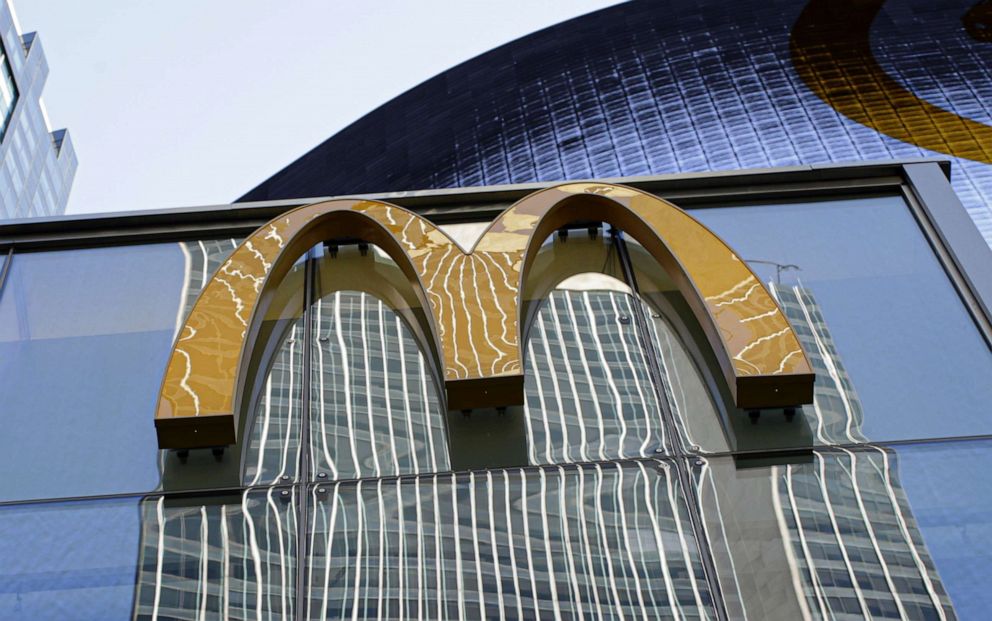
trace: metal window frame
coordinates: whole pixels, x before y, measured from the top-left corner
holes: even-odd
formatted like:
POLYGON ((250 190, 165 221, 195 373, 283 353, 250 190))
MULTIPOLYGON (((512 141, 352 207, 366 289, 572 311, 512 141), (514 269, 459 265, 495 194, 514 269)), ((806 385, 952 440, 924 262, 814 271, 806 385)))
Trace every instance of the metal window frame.
MULTIPOLYGON (((992 264, 992 252, 950 186, 951 162, 939 159, 912 159, 876 162, 850 163, 603 179, 598 181, 628 185, 657 195, 684 208, 749 206, 759 202, 808 201, 876 195, 900 195, 905 199, 922 232, 988 344, 992 348, 992 273, 986 268, 992 264)), ((0 222, 0 254, 149 243, 244 235, 290 209, 333 197, 308 198, 158 210, 23 219, 0 222)), ((559 182, 546 182, 486 187, 415 191, 359 195, 363 198, 382 200, 410 209, 437 224, 489 221, 518 199, 559 182)))

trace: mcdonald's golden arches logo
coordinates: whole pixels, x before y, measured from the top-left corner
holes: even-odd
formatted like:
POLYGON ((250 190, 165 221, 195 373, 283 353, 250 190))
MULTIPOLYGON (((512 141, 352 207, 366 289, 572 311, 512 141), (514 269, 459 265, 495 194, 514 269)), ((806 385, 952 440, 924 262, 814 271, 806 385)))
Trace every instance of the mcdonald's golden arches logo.
POLYGON ((339 199, 296 208, 272 220, 247 237, 207 283, 179 332, 163 380, 155 420, 160 448, 195 448, 235 443, 241 394, 251 350, 269 296, 299 256, 324 239, 350 237, 376 244, 398 264, 424 299, 442 368, 449 410, 523 404, 522 320, 520 294, 536 251, 552 232, 572 222, 603 221, 622 230, 642 245, 670 273, 706 334, 738 407, 747 409, 790 406, 812 402, 813 372, 797 338, 778 306, 755 274, 719 237, 670 202, 628 187, 595 183, 571 183, 535 192, 519 201, 496 218, 469 253, 462 250, 450 237, 423 217, 395 205, 371 200, 339 199))

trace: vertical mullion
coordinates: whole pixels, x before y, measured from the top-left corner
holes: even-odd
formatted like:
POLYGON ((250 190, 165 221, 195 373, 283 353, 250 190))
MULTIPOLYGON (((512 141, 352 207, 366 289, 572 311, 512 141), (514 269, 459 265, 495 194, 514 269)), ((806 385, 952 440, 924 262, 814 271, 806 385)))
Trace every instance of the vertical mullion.
POLYGON ((633 315, 635 324, 647 361, 653 388, 662 411, 662 417, 673 455, 674 468, 687 499, 687 516, 699 547, 700 557, 718 619, 725 621, 727 616, 716 570, 701 518, 698 514, 699 500, 696 488, 686 467, 686 459, 693 456, 683 450, 671 409, 664 390, 664 375, 658 366, 658 354, 653 345, 648 327, 649 318, 645 315, 642 300, 630 256, 621 231, 614 227, 611 231, 611 239, 616 248, 625 281, 634 293, 633 315))
POLYGON ((8 251, 2 265, 2 269, 0 269, 0 295, 1 297, 13 259, 14 250, 13 245, 8 251))
POLYGON ((312 248, 307 252, 304 271, 303 346, 302 375, 300 386, 302 394, 300 414, 300 457, 297 471, 298 477, 295 486, 297 491, 296 498, 297 525, 296 534, 296 548, 297 558, 295 595, 296 599, 295 618, 302 621, 305 617, 309 594, 307 590, 308 560, 309 498, 308 488, 311 477, 310 430, 311 381, 313 349, 315 339, 312 306, 316 299, 316 254, 312 248))

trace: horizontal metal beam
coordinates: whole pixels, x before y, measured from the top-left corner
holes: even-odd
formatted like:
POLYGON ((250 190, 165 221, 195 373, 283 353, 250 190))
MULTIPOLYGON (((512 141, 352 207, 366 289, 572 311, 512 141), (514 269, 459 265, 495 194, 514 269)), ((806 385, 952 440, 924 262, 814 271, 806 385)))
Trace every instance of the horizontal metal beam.
MULTIPOLYGON (((141 243, 210 237, 240 236, 249 233, 265 222, 293 208, 338 197, 310 197, 299 199, 168 209, 23 219, 0 223, 0 252, 15 246, 19 251, 141 243)), ((786 199, 815 194, 820 197, 880 192, 894 188, 905 182, 905 165, 931 163, 939 165, 946 176, 950 176, 950 163, 944 160, 918 159, 914 160, 814 165, 777 168, 601 179, 597 182, 624 184, 655 194, 683 206, 711 205, 724 198, 735 202, 786 199)), ((491 220, 518 199, 559 182, 544 182, 489 187, 410 191, 353 196, 390 202, 414 211, 436 224, 477 220, 491 220)))

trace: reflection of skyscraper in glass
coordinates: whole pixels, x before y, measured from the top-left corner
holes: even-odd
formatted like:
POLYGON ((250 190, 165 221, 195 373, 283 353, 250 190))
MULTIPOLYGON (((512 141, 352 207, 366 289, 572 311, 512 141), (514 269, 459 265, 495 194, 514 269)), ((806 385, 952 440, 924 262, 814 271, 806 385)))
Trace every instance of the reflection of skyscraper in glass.
POLYGON ((774 504, 790 566, 802 584, 805 608, 814 618, 860 619, 870 617, 921 619, 952 619, 956 617, 898 479, 894 453, 886 448, 872 447, 858 450, 815 451, 813 464, 778 466, 772 468, 771 480, 777 494, 774 504))
POLYGON ((312 378, 310 392, 309 438, 312 470, 333 480, 390 476, 444 471, 450 468, 439 394, 428 360, 402 318, 382 301, 361 292, 335 291, 321 297, 311 306, 313 334, 312 378))
MULTIPOLYGON (((331 482, 312 487, 308 507, 311 546, 307 590, 311 614, 405 616, 446 614, 471 618, 502 606, 510 619, 537 610, 620 618, 648 611, 653 618, 714 618, 713 603, 704 575, 701 553, 674 465, 666 461, 565 466, 339 482, 343 479, 448 470, 437 397, 422 353, 397 314, 369 294, 333 291, 311 306, 315 352, 309 426, 311 466, 331 482)), ((546 462, 594 461, 652 454, 663 444, 661 414, 633 317, 637 301, 629 292, 557 290, 549 296, 531 334, 535 373, 527 388, 534 448, 546 462), (546 455, 547 442, 564 447, 546 455)), ((228 604, 233 618, 251 617, 261 597, 263 613, 285 611, 283 569, 294 565, 293 550, 280 545, 280 531, 291 520, 279 491, 256 490, 235 504, 174 506, 156 499, 145 501, 137 618, 197 618, 200 610, 228 604), (227 569, 235 576, 224 588, 206 575, 227 569)), ((245 483, 279 481, 281 464, 298 456, 299 436, 271 431, 299 425, 300 365, 297 354, 303 322, 290 324, 268 373, 250 432, 245 483)))
POLYGON ((813 428, 817 444, 841 444, 866 442, 867 438, 862 434, 863 413, 860 400, 838 352, 827 323, 811 289, 801 285, 785 285, 770 281, 767 286, 795 330, 816 374, 814 403, 803 408, 813 428))
POLYGON ((652 455, 665 450, 666 437, 661 408, 649 368, 648 355, 637 329, 635 317, 641 303, 629 292, 600 290, 577 290, 559 289, 550 293, 530 331, 525 364, 525 386, 531 462, 536 464, 592 461, 652 455))
POLYGON ((142 503, 143 535, 134 618, 200 620, 208 612, 222 611, 222 619, 280 619, 305 606, 308 618, 460 618, 498 617, 501 608, 509 619, 556 615, 618 619, 645 614, 658 619, 715 619, 713 602, 679 482, 670 461, 649 461, 519 469, 340 482, 314 486, 305 500, 274 488, 251 491, 206 505, 176 506, 154 497, 142 503), (299 500, 306 503, 309 566, 305 569, 307 601, 296 601, 295 504, 299 500))
MULTIPOLYGON (((678 434, 692 417, 717 415, 682 395, 690 362, 674 360, 678 337, 655 322, 642 334, 635 313, 651 313, 629 289, 617 281, 615 289, 568 287, 556 289, 543 301, 528 334, 525 393, 532 468, 437 474, 448 469, 439 399, 423 353, 400 315, 370 294, 330 291, 311 306, 311 392, 302 394, 304 320, 287 320, 250 425, 244 483, 265 484, 296 476, 301 450, 310 455, 309 475, 321 474, 304 499, 277 489, 257 489, 212 505, 172 505, 156 498, 145 501, 136 618, 198 619, 202 610, 227 609, 232 618, 277 617, 295 606, 307 608, 307 616, 499 616, 539 610, 617 618, 646 613, 653 618, 714 618, 714 605, 704 568, 715 568, 729 617, 856 619, 873 617, 954 619, 954 613, 899 482, 893 454, 881 448, 815 449, 813 462, 740 470, 731 457, 690 458, 696 489, 687 497, 676 459, 637 459, 677 449, 666 442, 666 410, 678 434), (292 546, 298 519, 309 546, 302 590, 295 589, 297 552, 292 546), (656 352, 664 383, 660 392, 653 380, 649 352, 656 352), (707 539, 689 519, 691 503, 697 503, 707 539), (309 399, 309 417, 303 421, 303 399, 309 399)), ((815 404, 807 414, 816 425, 818 443, 863 443, 861 406, 811 288, 770 284, 818 373, 815 404)), ((205 246, 190 269, 192 281, 231 244, 223 241, 215 254, 205 246)))
POLYGON ((325 493, 312 497, 314 546, 308 589, 312 618, 401 618, 494 618, 715 619, 712 597, 704 577, 698 545, 687 519, 684 500, 673 466, 668 461, 650 461, 500 470, 328 485, 325 493))
POLYGON ((159 497, 141 502, 142 534, 133 619, 198 621, 211 616, 235 620, 292 618, 295 605, 296 526, 293 491, 269 488, 245 492, 228 499, 219 498, 208 504, 196 504, 194 500, 182 504, 159 497))
MULTIPOLYGON (((756 562, 754 542, 763 525, 785 543, 782 552, 762 551, 763 563, 788 567, 788 576, 763 567, 763 586, 768 592, 766 602, 729 599, 728 605, 753 614, 775 601, 781 606, 795 606, 795 614, 814 619, 861 619, 871 617, 922 619, 953 619, 955 615, 899 482, 894 453, 888 449, 870 446, 849 449, 814 449, 813 462, 773 466, 766 470, 733 472, 733 460, 701 460, 696 469, 699 498, 708 516, 707 528, 715 555, 735 561, 738 567, 756 562)), ((767 285, 797 333, 817 375, 813 404, 803 408, 819 444, 864 444, 862 406, 828 328, 828 323, 810 287, 772 282, 767 285)), ((727 572, 725 578, 734 582, 744 579, 739 573, 727 572)), ((751 594, 752 588, 736 591, 751 594)))

